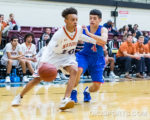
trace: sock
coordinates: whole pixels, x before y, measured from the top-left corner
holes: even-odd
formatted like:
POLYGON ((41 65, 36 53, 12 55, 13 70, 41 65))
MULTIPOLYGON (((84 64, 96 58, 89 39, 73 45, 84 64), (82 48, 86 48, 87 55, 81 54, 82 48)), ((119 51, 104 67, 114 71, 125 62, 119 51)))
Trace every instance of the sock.
POLYGON ((90 93, 89 88, 89 86, 86 90, 86 92, 90 93))
POLYGON ((72 89, 77 91, 77 87, 74 88, 72 89))

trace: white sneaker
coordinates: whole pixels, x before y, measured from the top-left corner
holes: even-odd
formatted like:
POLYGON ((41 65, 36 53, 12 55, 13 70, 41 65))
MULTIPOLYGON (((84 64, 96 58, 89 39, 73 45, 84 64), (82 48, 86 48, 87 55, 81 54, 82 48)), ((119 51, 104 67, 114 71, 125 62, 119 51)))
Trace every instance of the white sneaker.
POLYGON ((72 98, 66 98, 62 99, 59 109, 64 110, 69 109, 74 107, 75 102, 72 100, 70 99, 72 98))
POLYGON ((8 76, 4 79, 6 79, 5 82, 10 83, 11 81, 10 82, 10 77, 8 76))
POLYGON ((63 73, 58 74, 60 75, 60 78, 64 80, 68 79, 70 78, 66 77, 63 73))
POLYGON ((23 82, 29 82, 29 78, 28 80, 27 76, 24 76, 23 78, 23 82))
POLYGON ((17 95, 12 102, 12 104, 10 105, 15 106, 19 106, 21 102, 21 96, 19 95, 17 95))
POLYGON ((110 72, 109 78, 113 78, 118 79, 120 77, 118 76, 117 76, 113 73, 115 72, 110 72))

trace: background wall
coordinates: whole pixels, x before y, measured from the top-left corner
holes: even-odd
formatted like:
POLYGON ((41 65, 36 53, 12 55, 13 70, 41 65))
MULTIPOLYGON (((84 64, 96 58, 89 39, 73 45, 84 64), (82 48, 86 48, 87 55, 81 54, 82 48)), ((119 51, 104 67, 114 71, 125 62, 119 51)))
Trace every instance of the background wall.
MULTIPOLYGON (((98 5, 77 4, 75 4, 56 2, 42 1, 38 0, 34 1, 30 0, 31 1, 25 0, 1 0, 0 3, 0 13, 4 14, 5 15, 5 19, 9 19, 8 18, 9 13, 14 13, 17 21, 21 24, 19 25, 32 26, 46 26, 59 27, 63 25, 64 23, 63 19, 61 16, 61 14, 62 10, 68 7, 74 7, 78 10, 79 24, 83 25, 83 24, 87 25, 89 20, 88 14, 90 10, 95 8, 101 10, 103 14, 103 20, 101 24, 105 23, 106 21, 110 19, 113 20, 113 19, 109 13, 115 9, 115 7, 102 6, 98 5)), ((126 24, 139 24, 139 28, 142 30, 149 30, 150 32, 150 10, 138 9, 126 8, 120 7, 119 6, 118 11, 126 11, 129 13, 125 15, 124 14, 120 15, 119 16, 117 19, 117 28, 119 28, 126 24)))

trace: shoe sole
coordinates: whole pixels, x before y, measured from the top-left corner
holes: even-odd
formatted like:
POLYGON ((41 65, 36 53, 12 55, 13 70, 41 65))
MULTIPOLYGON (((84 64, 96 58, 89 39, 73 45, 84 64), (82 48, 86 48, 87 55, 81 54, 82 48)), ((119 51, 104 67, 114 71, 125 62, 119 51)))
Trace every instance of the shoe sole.
POLYGON ((19 104, 13 104, 10 106, 15 107, 17 107, 21 105, 19 104))
POLYGON ((67 103, 64 107, 60 107, 59 109, 64 110, 69 109, 74 107, 75 102, 73 101, 71 101, 67 103))

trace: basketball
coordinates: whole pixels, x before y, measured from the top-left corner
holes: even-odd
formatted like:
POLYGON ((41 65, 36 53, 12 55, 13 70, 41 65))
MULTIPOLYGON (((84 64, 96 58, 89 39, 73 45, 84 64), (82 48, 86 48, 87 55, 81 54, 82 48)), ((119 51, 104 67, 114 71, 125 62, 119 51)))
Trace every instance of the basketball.
POLYGON ((40 66, 39 70, 39 74, 41 79, 47 82, 50 82, 54 80, 55 79, 56 79, 57 74, 57 70, 55 66, 51 64, 45 63, 44 63, 40 66))

